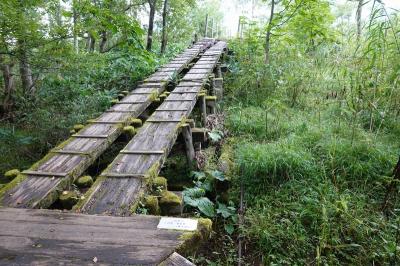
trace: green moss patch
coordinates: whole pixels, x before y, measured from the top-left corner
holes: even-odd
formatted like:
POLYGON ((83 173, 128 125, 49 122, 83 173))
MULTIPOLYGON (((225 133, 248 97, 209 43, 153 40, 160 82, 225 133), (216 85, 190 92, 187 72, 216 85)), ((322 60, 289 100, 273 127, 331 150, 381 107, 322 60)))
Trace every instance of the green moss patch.
POLYGON ((18 176, 20 173, 21 172, 17 169, 13 169, 11 170, 10 170, 4 173, 5 178, 8 178, 6 179, 11 180, 18 176))
POLYGON ((160 207, 163 214, 168 214, 169 210, 177 207, 181 205, 182 205, 182 199, 176 194, 172 192, 168 191, 164 191, 161 193, 161 197, 159 200, 160 207))
POLYGON ((166 190, 167 188, 167 179, 164 177, 159 176, 155 178, 154 177, 153 184, 153 189, 156 190, 166 190))
POLYGON ((64 191, 59 197, 60 204, 61 204, 64 209, 72 209, 73 206, 78 202, 79 198, 79 196, 77 192, 75 191, 64 191))
POLYGON ((125 126, 123 129, 123 133, 131 137, 133 137, 136 133, 136 131, 134 127, 132 126, 125 126))
POLYGON ((76 185, 81 188, 85 188, 90 187, 93 183, 93 179, 92 177, 87 175, 88 176, 83 176, 78 178, 75 182, 76 185))
POLYGON ((200 244, 203 243, 209 239, 211 235, 212 231, 212 221, 209 219, 204 218, 200 218, 199 220, 198 218, 198 227, 196 231, 191 232, 187 232, 181 235, 180 239, 182 242, 178 249, 178 252, 184 255, 189 254, 191 254, 196 251, 200 244))
POLYGON ((161 211, 160 208, 158 198, 155 196, 147 196, 143 198, 143 203, 145 207, 149 212, 149 214, 155 215, 159 215, 161 211))

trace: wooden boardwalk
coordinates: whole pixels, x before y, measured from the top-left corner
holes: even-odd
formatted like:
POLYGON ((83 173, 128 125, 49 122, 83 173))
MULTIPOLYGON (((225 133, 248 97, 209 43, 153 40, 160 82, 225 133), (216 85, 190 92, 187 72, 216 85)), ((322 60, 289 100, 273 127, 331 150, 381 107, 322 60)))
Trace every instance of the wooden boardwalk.
MULTIPOLYGON (((134 214, 135 207, 142 196, 149 192, 153 180, 158 174, 179 134, 183 133, 187 149, 194 146, 191 140, 191 128, 187 120, 198 102, 204 116, 206 111, 206 98, 204 89, 226 49, 226 42, 217 42, 213 39, 204 39, 188 49, 148 78, 133 91, 58 147, 0 191, 0 247, 0 265, 188 265, 194 265, 174 251, 183 251, 208 238, 211 228, 211 221, 206 220, 183 219, 189 223, 196 224, 194 230, 179 226, 173 230, 160 229, 162 217, 134 214), (189 69, 176 86, 154 111, 143 125, 108 167, 100 175, 71 212, 37 209, 49 207, 64 189, 68 189, 74 181, 78 177, 122 134, 124 126, 130 124, 133 118, 139 117, 167 88, 168 83, 185 69, 189 69)), ((181 225, 184 221, 174 221, 181 225)))
POLYGON ((212 40, 204 40, 197 43, 178 56, 169 64, 152 75, 141 85, 136 88, 133 92, 96 119, 92 121, 75 135, 55 148, 44 158, 14 180, 0 192, 0 206, 28 208, 47 208, 56 200, 61 192, 72 184, 74 180, 82 174, 122 133, 123 126, 130 124, 132 118, 136 118, 145 111, 158 95, 164 91, 171 78, 189 65, 198 55, 212 44, 212 40))
POLYGON ((182 127, 185 123, 185 119, 189 117, 197 101, 199 94, 219 60, 226 46, 226 42, 219 42, 208 50, 204 54, 193 67, 202 66, 201 74, 197 69, 192 69, 184 76, 179 84, 149 118, 133 139, 125 147, 110 165, 100 176, 85 197, 78 211, 91 214, 131 215, 133 207, 146 191, 148 184, 157 176, 175 141, 182 127))

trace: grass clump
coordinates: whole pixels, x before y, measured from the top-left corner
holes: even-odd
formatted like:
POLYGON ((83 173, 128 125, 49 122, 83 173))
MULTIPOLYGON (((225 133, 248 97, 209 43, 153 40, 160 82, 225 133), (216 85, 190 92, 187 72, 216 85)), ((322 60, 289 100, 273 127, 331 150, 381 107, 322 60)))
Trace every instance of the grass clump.
POLYGON ((245 143, 237 146, 237 162, 242 172, 243 180, 245 183, 247 188, 251 190, 253 195, 263 194, 265 186, 274 184, 276 185, 292 179, 310 178, 315 176, 318 170, 318 166, 311 154, 308 152, 287 142, 282 143, 261 144, 253 143, 245 143))

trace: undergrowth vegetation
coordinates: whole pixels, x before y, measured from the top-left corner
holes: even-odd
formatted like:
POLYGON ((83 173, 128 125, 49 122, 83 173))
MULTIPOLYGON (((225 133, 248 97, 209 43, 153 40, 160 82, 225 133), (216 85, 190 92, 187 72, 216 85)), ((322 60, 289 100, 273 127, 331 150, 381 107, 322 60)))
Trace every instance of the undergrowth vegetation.
POLYGON ((264 63, 264 40, 257 25, 251 23, 241 38, 230 42, 230 47, 234 52, 229 65, 231 72, 227 78, 227 126, 235 141, 235 159, 239 173, 233 183, 237 186, 243 185, 247 209, 241 231, 249 247, 243 260, 250 265, 259 262, 268 265, 302 265, 306 264, 329 265, 378 265, 399 263, 398 253, 399 247, 399 205, 395 197, 391 198, 389 210, 382 211, 388 184, 392 181, 393 170, 399 157, 400 143, 398 137, 400 127, 399 106, 399 59, 398 35, 391 33, 399 30, 398 16, 386 17, 382 6, 377 5, 372 12, 366 32, 360 41, 356 41, 351 29, 343 36, 327 24, 324 29, 330 37, 317 44, 305 36, 289 35, 304 24, 288 22, 281 30, 287 33, 272 39, 271 60, 269 66, 264 63), (295 39, 288 42, 287 34, 295 39))
POLYGON ((67 138, 71 127, 75 124, 84 123, 89 119, 93 119, 111 105, 111 100, 117 97, 119 92, 133 87, 137 81, 141 80, 152 72, 158 63, 151 54, 131 55, 128 50, 104 54, 82 54, 78 56, 73 53, 66 55, 61 65, 57 65, 58 71, 46 75, 37 85, 40 89, 34 97, 21 94, 15 96, 15 104, 17 108, 14 112, 10 123, 3 123, 0 132, 0 151, 2 155, 0 161, 0 172, 2 173, 11 168, 24 169, 37 160, 52 147, 57 143, 67 138))

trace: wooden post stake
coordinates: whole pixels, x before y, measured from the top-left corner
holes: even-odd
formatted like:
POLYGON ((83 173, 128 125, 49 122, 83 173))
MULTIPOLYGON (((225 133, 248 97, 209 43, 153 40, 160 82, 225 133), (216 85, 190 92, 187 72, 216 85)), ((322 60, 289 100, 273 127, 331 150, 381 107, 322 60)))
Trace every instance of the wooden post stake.
POLYGON ((222 100, 224 91, 223 90, 223 79, 221 78, 214 78, 213 82, 214 92, 215 94, 213 95, 217 96, 218 99, 222 100))
POLYGON ((217 64, 215 72, 216 76, 216 78, 222 78, 222 75, 221 64, 217 64))
POLYGON ((201 96, 200 99, 200 105, 202 116, 203 122, 203 126, 206 127, 207 114, 206 101, 206 96, 201 96))
POLYGON ((195 157, 195 153, 193 144, 192 133, 191 127, 190 127, 188 123, 186 127, 185 125, 182 129, 182 134, 184 138, 185 143, 185 147, 187 158, 187 160, 189 164, 192 163, 195 157))

